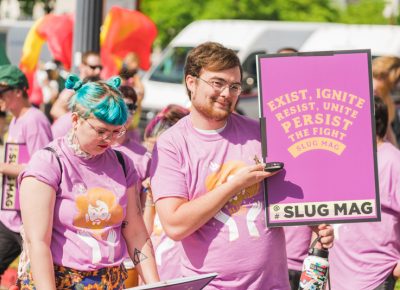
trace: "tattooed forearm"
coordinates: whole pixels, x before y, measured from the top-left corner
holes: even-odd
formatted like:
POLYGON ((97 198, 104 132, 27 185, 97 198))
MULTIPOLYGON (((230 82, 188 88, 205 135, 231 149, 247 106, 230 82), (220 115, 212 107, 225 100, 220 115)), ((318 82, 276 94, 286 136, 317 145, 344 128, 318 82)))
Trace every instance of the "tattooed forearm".
POLYGON ((139 264, 141 262, 149 258, 145 255, 139 250, 135 248, 134 251, 133 260, 132 260, 135 266, 139 264))

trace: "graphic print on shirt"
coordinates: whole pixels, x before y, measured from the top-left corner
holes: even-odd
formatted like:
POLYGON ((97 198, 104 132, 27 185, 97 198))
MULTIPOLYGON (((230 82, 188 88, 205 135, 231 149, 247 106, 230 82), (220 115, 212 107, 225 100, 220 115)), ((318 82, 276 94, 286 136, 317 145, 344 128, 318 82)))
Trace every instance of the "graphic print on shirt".
POLYGON ((108 249, 108 261, 112 263, 114 259, 115 248, 117 244, 117 234, 114 229, 103 230, 121 222, 123 218, 123 209, 118 203, 114 193, 104 188, 91 188, 87 190, 82 183, 74 186, 74 192, 78 192, 75 202, 78 213, 74 216, 73 225, 79 228, 78 233, 79 238, 92 249, 92 263, 98 263, 101 259, 102 255, 100 250, 99 239, 107 241, 108 249))
MULTIPOLYGON (((246 220, 247 226, 250 236, 256 237, 260 236, 258 229, 256 227, 255 222, 258 216, 262 211, 262 205, 260 201, 253 204, 250 209, 242 206, 245 200, 251 198, 257 194, 260 185, 257 183, 239 192, 227 202, 223 208, 213 217, 229 228, 229 241, 233 241, 239 239, 239 233, 237 225, 234 219, 234 215, 246 215, 246 220)), ((205 182, 207 193, 220 185, 230 180, 245 167, 248 165, 241 161, 229 161, 219 166, 216 162, 211 162, 209 166, 211 172, 207 177, 205 182)))

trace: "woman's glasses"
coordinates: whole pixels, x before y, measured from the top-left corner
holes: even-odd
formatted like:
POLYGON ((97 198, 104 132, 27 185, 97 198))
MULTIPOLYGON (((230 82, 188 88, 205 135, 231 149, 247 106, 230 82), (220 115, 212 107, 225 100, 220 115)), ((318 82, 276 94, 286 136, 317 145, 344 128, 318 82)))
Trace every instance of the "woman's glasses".
POLYGON ((110 131, 106 129, 102 128, 97 128, 90 123, 87 119, 83 118, 82 118, 97 134, 98 138, 103 140, 110 139, 115 139, 123 136, 126 132, 126 128, 123 126, 120 130, 110 131))

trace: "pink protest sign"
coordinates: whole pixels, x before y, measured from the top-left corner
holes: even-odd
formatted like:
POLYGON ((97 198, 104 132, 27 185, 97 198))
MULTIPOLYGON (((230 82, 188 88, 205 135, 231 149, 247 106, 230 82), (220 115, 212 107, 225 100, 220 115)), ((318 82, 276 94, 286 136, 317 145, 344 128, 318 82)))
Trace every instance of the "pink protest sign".
POLYGON ((265 182, 267 217, 267 226, 276 226, 302 224, 380 221, 380 210, 377 174, 376 147, 374 128, 370 50, 346 51, 269 55, 258 56, 259 95, 264 161, 284 161, 285 169, 265 182))
MULTIPOLYGON (((18 178, 4 175, 3 180, 1 198, 1 210, 20 210, 19 201, 17 186, 17 179, 18 178)), ((28 163, 29 159, 29 153, 26 144, 6 143, 5 146, 5 151, 4 162, 11 164, 24 164, 28 163)))

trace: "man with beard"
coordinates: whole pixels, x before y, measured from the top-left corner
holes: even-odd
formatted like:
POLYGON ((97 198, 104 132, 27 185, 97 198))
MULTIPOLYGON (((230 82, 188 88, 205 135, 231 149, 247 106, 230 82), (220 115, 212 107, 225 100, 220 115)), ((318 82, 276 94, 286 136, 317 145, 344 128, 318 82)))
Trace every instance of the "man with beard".
MULTIPOLYGON (((191 113, 161 135, 154 148, 151 172, 151 183, 155 205, 166 234, 175 240, 181 240, 181 274, 185 276, 215 272, 219 273, 207 289, 289 289, 284 233, 281 228, 267 229, 264 215, 265 205, 261 181, 274 175, 264 171, 264 164, 255 164, 255 156, 261 160, 260 129, 257 122, 246 117, 233 113, 241 91, 242 69, 238 58, 235 52, 217 43, 207 42, 196 47, 189 53, 185 67, 185 81, 187 90, 192 103, 191 113)), ((331 247, 333 240, 333 231, 330 226, 322 225, 315 228, 321 238, 324 247, 331 247)))

